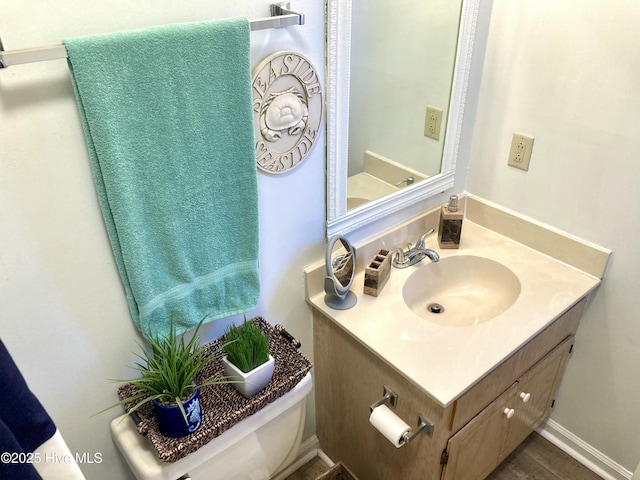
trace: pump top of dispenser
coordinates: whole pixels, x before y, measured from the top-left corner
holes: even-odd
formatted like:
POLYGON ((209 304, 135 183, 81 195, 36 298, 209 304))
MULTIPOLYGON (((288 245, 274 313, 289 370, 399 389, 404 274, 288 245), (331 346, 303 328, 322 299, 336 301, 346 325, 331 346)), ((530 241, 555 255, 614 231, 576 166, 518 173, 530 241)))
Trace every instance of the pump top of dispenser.
POLYGON ((458 210, 458 196, 456 195, 451 195, 449 199, 449 202, 446 207, 448 211, 453 212, 457 212, 458 210))

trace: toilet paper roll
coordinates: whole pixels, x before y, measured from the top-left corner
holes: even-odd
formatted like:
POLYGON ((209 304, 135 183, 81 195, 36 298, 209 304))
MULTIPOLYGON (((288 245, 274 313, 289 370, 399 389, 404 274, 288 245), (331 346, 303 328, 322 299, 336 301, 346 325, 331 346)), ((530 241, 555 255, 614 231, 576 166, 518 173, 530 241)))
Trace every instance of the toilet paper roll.
POLYGON ((370 423, 394 445, 398 448, 402 446, 405 442, 403 435, 410 431, 410 426, 407 424, 385 405, 381 405, 373 409, 369 419, 370 423))

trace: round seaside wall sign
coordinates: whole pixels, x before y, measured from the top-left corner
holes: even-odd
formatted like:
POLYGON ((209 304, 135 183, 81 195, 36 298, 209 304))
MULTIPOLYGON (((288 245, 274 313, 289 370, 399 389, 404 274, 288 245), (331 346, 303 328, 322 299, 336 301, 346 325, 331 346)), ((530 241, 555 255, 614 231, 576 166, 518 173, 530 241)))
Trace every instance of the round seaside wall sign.
POLYGON ((295 52, 281 51, 269 55, 254 69, 252 83, 257 165, 262 171, 273 174, 281 174, 289 171, 299 165, 310 152, 319 134, 323 111, 322 89, 316 69, 307 58, 295 52))

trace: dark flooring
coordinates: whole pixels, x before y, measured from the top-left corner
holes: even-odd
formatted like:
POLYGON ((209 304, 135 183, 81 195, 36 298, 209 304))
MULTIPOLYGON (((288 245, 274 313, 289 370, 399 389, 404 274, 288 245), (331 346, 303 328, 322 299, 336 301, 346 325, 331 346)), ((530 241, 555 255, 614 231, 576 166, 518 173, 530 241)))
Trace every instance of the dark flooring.
MULTIPOLYGON (((602 480, 601 478, 538 434, 533 432, 486 480, 602 480)), ((314 480, 330 468, 319 458, 315 458, 288 477, 286 480, 314 480)))
POLYGON ((500 465, 492 473, 486 480, 603 480, 597 475, 538 434, 534 432, 500 465))

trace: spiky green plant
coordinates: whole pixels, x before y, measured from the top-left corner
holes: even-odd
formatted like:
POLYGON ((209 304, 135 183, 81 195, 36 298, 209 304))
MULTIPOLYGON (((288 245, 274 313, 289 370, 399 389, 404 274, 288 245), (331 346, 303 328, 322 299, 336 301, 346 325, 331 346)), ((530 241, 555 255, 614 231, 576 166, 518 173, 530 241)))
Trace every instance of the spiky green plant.
MULTIPOLYGON (((202 322, 199 323, 191 339, 187 343, 183 336, 176 340, 176 331, 173 323, 167 336, 154 336, 150 335, 146 337, 149 344, 149 349, 145 349, 137 342, 143 354, 135 354, 139 359, 132 368, 141 374, 139 378, 114 381, 128 383, 136 387, 136 393, 106 408, 100 413, 120 405, 134 404, 127 412, 128 416, 152 400, 171 405, 176 404, 180 410, 185 421, 188 425, 188 419, 182 403, 192 395, 196 389, 209 385, 230 383, 225 377, 210 378, 201 382, 197 385, 193 382, 198 374, 213 358, 205 354, 205 348, 201 346, 198 332, 202 322)), ((222 354, 222 351, 214 353, 214 357, 222 354)))
POLYGON ((268 361, 269 353, 269 340, 266 335, 255 322, 249 321, 245 319, 244 323, 240 327, 231 326, 226 333, 226 341, 224 348, 228 360, 245 373, 250 371, 268 361))

